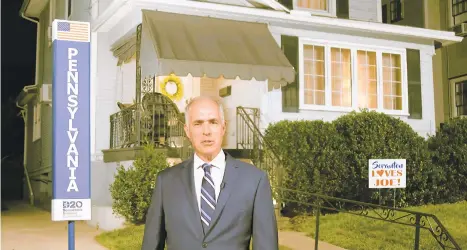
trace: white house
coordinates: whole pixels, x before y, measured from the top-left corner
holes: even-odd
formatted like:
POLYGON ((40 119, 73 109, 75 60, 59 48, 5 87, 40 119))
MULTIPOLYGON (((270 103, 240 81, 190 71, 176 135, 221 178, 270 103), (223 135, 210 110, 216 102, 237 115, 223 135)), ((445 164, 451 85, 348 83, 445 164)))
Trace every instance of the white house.
MULTIPOLYGON (((236 149, 251 148, 246 139, 252 133, 263 130, 271 123, 286 119, 315 119, 332 120, 350 111, 368 108, 399 117, 424 136, 435 132, 433 73, 432 58, 435 52, 434 42, 446 46, 463 40, 450 32, 394 25, 382 23, 381 0, 210 0, 206 1, 174 0, 115 0, 111 1, 49 0, 70 15, 63 15, 73 20, 90 21, 92 30, 91 95, 91 119, 92 189, 93 211, 91 224, 110 229, 120 226, 122 222, 112 214, 109 188, 118 162, 129 165, 138 153, 141 137, 148 136, 166 150, 176 150, 175 158, 183 158, 181 152, 187 148, 179 131, 186 100, 199 95, 212 95, 221 98, 225 106, 228 125, 224 148, 242 156, 236 149), (164 126, 156 125, 161 120, 164 126)), ((36 92, 48 83, 46 77, 36 80, 36 87, 25 88, 18 100, 19 105, 32 107, 37 103, 44 109, 36 92)), ((28 0, 22 12, 26 16, 39 17, 50 7, 38 4, 40 0, 28 0)), ((34 139, 27 137, 25 144, 29 155, 35 154, 34 139)), ((35 171, 38 157, 28 161, 28 171, 35 171)), ((44 74, 50 74, 50 60, 40 67, 44 74)), ((42 157, 49 157, 50 152, 42 151, 42 157)), ((36 189, 46 190, 42 185, 36 189)), ((39 53, 38 58, 47 56, 39 53)))

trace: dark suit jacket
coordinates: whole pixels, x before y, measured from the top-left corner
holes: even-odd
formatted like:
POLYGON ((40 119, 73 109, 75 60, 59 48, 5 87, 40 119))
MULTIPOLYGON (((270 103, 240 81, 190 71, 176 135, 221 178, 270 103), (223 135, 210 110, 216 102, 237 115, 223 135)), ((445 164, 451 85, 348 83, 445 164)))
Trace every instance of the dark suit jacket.
POLYGON ((253 237, 253 250, 278 250, 278 235, 276 219, 273 206, 270 183, 265 172, 250 164, 235 159, 227 154, 226 159, 226 167, 223 180, 223 187, 220 192, 210 229, 204 234, 201 222, 200 214, 195 195, 193 171, 193 158, 159 172, 147 215, 143 241, 142 250, 163 250, 166 241, 169 250, 195 250, 199 249, 218 250, 249 250, 250 237, 253 237))

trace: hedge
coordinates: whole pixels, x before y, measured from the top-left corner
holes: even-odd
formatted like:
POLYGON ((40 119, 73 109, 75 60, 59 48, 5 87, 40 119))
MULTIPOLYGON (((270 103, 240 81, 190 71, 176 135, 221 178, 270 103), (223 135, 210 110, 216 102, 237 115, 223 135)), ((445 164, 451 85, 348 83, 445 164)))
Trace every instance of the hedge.
POLYGON ((145 144, 143 155, 138 157, 134 160, 133 165, 126 169, 123 165, 118 167, 114 182, 110 186, 110 191, 113 202, 112 205, 113 212, 125 218, 126 221, 136 224, 145 223, 147 210, 149 208, 153 190, 155 186, 156 176, 159 171, 161 171, 169 166, 166 159, 166 155, 157 150, 153 144, 145 144))
MULTIPOLYGON (((343 144, 335 129, 331 123, 320 121, 281 121, 267 128, 265 132, 265 141, 271 142, 271 147, 275 149, 282 159, 284 165, 283 178, 283 187, 294 190, 303 190, 314 193, 322 192, 328 195, 334 196, 343 192, 343 186, 340 178, 342 174, 348 171, 339 153, 343 144)), ((284 192, 285 199, 308 203, 313 202, 309 195, 290 192, 284 192)), ((294 208, 302 210, 310 206, 304 206, 299 204, 294 208)))
MULTIPOLYGON (((320 192, 331 196, 366 202, 378 203, 381 199, 384 205, 393 205, 393 190, 382 189, 380 193, 375 189, 368 189, 368 159, 406 159, 407 167, 407 187, 396 191, 397 207, 439 202, 439 196, 443 189, 440 183, 444 174, 442 168, 432 162, 432 154, 425 139, 416 133, 406 122, 391 116, 373 111, 362 110, 361 112, 352 112, 342 116, 331 122, 317 121, 282 121, 270 125, 265 132, 265 138, 283 161, 284 175, 283 187, 290 189, 314 193, 320 192)), ((285 198, 302 202, 310 202, 309 197, 288 192, 285 198)), ((466 186, 465 182, 458 182, 458 189, 466 186)), ((460 171, 465 174, 465 162, 460 171)))
POLYGON ((352 174, 343 180, 347 183, 347 198, 367 202, 375 202, 380 199, 378 194, 382 194, 382 199, 386 204, 394 199, 392 190, 382 189, 380 193, 375 189, 368 189, 368 159, 406 159, 407 169, 406 189, 397 189, 396 196, 396 201, 398 206, 422 204, 431 197, 430 189, 427 185, 429 176, 432 170, 430 153, 423 137, 419 136, 406 122, 394 117, 373 111, 368 111, 364 110, 363 112, 352 112, 333 121, 339 135, 344 138, 345 149, 343 152, 346 163, 352 170, 352 174))
POLYGON ((467 200, 467 119, 463 118, 455 118, 446 122, 440 129, 438 133, 428 139, 428 144, 430 149, 433 153, 433 163, 438 167, 437 171, 441 172, 435 183, 432 185, 436 185, 439 191, 438 195, 438 202, 454 202, 462 200, 467 200))

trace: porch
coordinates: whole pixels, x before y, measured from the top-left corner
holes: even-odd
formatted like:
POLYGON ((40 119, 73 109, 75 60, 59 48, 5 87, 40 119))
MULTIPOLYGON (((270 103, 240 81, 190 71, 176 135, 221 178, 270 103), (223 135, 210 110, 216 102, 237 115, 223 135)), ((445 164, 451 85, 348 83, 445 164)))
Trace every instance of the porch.
POLYGON ((154 11, 142 10, 142 22, 134 32, 123 37, 112 46, 113 55, 118 58, 118 65, 123 65, 134 60, 136 69, 134 102, 117 102, 119 111, 110 116, 110 141, 109 148, 103 151, 103 162, 112 162, 131 161, 141 154, 145 143, 153 143, 170 158, 180 160, 188 158, 194 152, 184 131, 185 118, 184 109, 190 98, 202 95, 208 95, 220 99, 223 104, 227 128, 224 148, 237 158, 250 158, 252 149, 257 147, 257 140, 254 134, 260 132, 260 108, 261 98, 256 97, 255 103, 241 100, 248 94, 255 100, 255 91, 267 91, 275 87, 283 86, 295 80, 295 71, 270 33, 266 24, 251 23, 154 11))

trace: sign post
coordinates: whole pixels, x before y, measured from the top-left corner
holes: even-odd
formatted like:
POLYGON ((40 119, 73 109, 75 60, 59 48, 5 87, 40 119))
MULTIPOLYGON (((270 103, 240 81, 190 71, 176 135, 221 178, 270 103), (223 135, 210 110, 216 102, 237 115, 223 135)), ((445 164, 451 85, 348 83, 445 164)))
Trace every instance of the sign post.
POLYGON ((68 250, 75 250, 75 239, 75 220, 91 220, 90 154, 90 24, 86 22, 81 22, 62 20, 54 20, 52 27, 53 63, 53 180, 52 221, 68 221, 68 250))
POLYGON ((394 189, 394 208, 395 206, 396 188, 406 188, 406 171, 407 173, 406 159, 369 159, 368 179, 369 181, 368 186, 369 188, 386 189, 390 188, 394 189))

